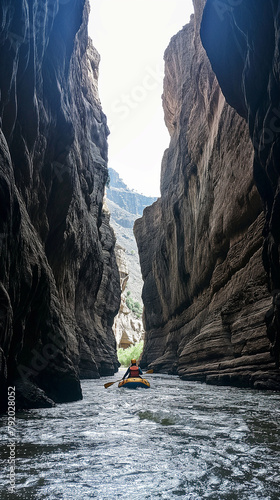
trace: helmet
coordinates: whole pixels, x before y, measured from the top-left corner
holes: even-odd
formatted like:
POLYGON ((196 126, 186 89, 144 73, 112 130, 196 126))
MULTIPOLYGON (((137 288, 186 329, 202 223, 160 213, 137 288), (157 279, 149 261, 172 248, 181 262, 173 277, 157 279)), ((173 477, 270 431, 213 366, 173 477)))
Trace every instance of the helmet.
POLYGON ((136 364, 136 359, 131 359, 131 364, 136 364))

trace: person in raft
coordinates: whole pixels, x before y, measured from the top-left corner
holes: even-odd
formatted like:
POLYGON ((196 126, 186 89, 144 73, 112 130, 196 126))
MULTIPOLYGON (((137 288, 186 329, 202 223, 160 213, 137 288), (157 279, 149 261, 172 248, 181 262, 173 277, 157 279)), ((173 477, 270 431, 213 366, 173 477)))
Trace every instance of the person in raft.
POLYGON ((123 381, 126 377, 129 378, 133 378, 138 377, 143 378, 139 375, 142 375, 143 373, 141 369, 141 368, 136 365, 136 359, 132 359, 131 361, 131 365, 127 370, 123 377, 123 381))

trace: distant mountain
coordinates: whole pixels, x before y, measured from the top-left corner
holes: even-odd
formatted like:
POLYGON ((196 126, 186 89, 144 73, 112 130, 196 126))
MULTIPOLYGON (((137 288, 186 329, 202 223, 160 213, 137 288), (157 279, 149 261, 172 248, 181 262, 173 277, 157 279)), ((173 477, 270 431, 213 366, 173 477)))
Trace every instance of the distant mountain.
POLYGON ((107 205, 111 215, 110 223, 116 233, 117 242, 124 250, 128 265, 129 277, 127 288, 130 291, 133 298, 142 303, 141 295, 143 283, 141 273, 138 254, 138 250, 133 232, 134 221, 142 216, 144 208, 152 204, 156 201, 157 197, 149 197, 130 189, 127 186, 116 171, 110 168, 109 170, 110 180, 109 186, 106 190, 107 205))
MULTIPOLYGON (((141 217, 143 213, 144 208, 152 204, 158 198, 146 196, 128 188, 128 187, 120 177, 118 173, 114 170, 109 167, 110 182, 109 186, 107 190, 107 199, 113 202, 118 206, 120 210, 123 210, 131 216, 130 219, 134 219, 141 217)), ((124 227, 128 227, 125 221, 124 223, 124 227)))

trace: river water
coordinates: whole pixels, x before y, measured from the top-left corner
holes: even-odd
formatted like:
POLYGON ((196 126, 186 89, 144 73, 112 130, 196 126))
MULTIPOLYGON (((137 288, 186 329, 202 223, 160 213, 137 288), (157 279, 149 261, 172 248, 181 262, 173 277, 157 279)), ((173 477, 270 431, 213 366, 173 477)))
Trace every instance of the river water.
MULTIPOLYGON (((7 458, 7 422, 5 417, 0 418, 1 450, 0 499, 15 499, 83 500, 90 499, 109 500, 133 498, 137 500, 152 499, 221 500, 280 500, 280 394, 276 393, 210 386, 193 382, 185 382, 176 377, 153 374, 148 376, 151 383, 151 389, 118 389, 117 383, 105 390, 104 383, 115 379, 88 380, 82 382, 84 400, 78 402, 60 405, 50 409, 31 410, 16 414, 16 493, 9 493, 9 468, 7 458)), ((122 377, 120 373, 114 379, 122 377)))

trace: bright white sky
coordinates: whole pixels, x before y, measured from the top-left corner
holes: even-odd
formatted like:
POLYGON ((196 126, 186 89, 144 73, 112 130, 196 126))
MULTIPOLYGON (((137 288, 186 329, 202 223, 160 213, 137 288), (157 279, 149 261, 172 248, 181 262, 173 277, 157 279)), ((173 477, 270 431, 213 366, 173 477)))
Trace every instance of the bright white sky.
POLYGON ((192 0, 90 0, 91 12, 89 27, 89 34, 101 57, 99 83, 99 93, 103 109, 106 115, 111 133, 109 137, 109 167, 115 169, 130 188, 149 196, 159 196, 161 162, 164 151, 169 146, 169 135, 164 122, 161 97, 163 89, 163 79, 164 69, 163 54, 172 36, 188 23, 193 9, 192 0))

